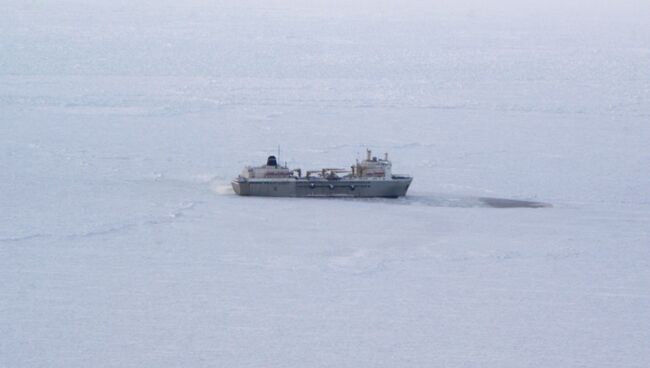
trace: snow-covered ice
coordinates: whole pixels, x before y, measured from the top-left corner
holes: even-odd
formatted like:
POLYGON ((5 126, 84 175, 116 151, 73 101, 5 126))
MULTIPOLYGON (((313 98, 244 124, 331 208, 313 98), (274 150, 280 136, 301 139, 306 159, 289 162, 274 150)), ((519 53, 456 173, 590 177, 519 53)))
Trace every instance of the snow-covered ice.
POLYGON ((422 3, 365 2, 307 5, 294 2, 106 2, 6 0, 0 20, 0 367, 438 367, 647 367, 650 363, 650 25, 647 3, 630 1, 618 6, 601 2, 586 10, 558 4, 560 10, 465 3, 442 9, 422 3), (228 186, 244 165, 260 163, 281 144, 283 161, 302 169, 351 164, 367 147, 391 154, 395 171, 415 176, 408 197, 396 200, 322 200, 237 197, 228 186), (514 200, 550 204, 540 208, 514 200))

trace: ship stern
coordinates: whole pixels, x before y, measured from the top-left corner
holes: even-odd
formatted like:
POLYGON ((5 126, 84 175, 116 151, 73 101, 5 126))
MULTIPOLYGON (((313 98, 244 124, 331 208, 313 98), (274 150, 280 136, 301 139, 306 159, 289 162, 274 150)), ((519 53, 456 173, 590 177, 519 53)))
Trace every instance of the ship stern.
POLYGON ((233 189, 236 194, 242 196, 246 196, 250 194, 250 187, 249 183, 244 180, 241 180, 241 178, 238 178, 233 180, 232 179, 231 184, 233 189))

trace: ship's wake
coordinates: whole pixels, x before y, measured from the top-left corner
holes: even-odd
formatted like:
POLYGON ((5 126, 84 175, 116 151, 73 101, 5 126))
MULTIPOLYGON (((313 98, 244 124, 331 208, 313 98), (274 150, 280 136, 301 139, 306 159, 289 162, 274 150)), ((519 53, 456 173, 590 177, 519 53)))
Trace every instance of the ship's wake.
POLYGON ((221 195, 235 195, 235 194, 230 183, 218 180, 214 180, 210 182, 210 188, 213 192, 218 194, 221 195))

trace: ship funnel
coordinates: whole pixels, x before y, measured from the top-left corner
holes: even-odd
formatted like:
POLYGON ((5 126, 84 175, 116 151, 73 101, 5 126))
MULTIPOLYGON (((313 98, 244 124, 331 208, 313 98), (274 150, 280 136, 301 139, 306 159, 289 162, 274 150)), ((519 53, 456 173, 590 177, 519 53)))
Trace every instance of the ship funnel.
POLYGON ((388 161, 388 153, 385 153, 384 158, 385 161, 388 161))
POLYGON ((367 149, 367 161, 370 161, 371 159, 371 152, 372 154, 371 150, 367 149))
POLYGON ((272 155, 273 156, 269 156, 267 160, 267 166, 277 166, 277 161, 276 157, 272 155))

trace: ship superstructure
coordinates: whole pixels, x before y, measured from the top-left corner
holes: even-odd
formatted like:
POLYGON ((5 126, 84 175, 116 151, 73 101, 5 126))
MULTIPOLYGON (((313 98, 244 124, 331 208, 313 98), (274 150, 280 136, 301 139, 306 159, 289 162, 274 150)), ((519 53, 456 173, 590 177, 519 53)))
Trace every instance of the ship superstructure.
POLYGON ((368 150, 366 159, 351 166, 349 170, 337 168, 326 168, 306 171, 303 177, 301 169, 290 169, 285 165, 279 164, 276 156, 269 156, 265 165, 254 167, 246 167, 238 177, 232 181, 232 187, 237 194, 247 196, 304 197, 384 197, 395 198, 405 195, 412 180, 408 175, 392 175, 392 164, 385 153, 383 160, 372 156, 372 151, 368 150))

